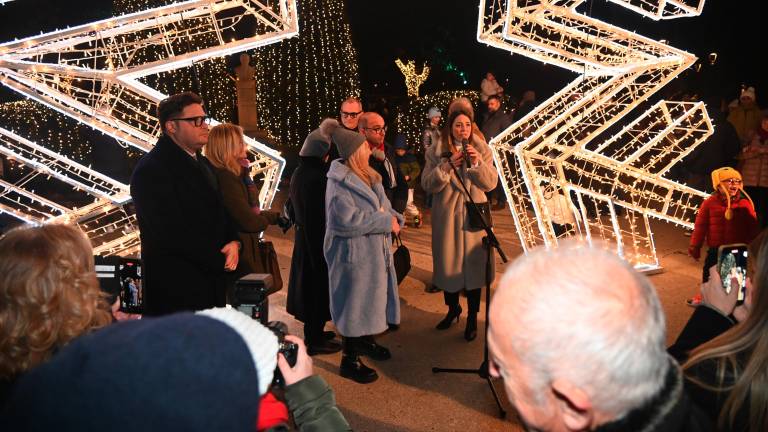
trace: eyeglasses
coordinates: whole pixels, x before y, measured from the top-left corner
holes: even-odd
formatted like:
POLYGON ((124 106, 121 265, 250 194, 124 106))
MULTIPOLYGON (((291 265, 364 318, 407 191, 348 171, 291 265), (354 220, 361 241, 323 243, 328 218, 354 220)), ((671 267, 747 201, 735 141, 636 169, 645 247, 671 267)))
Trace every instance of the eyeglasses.
POLYGON ((383 126, 385 127, 364 128, 364 130, 372 131, 373 132, 377 134, 384 133, 386 133, 387 127, 388 126, 383 126))
POLYGON ((211 118, 207 116, 194 116, 196 117, 180 118, 171 119, 169 120, 176 121, 183 121, 192 122, 195 127, 199 127, 204 123, 209 126, 211 122, 211 118))
POLYGON ((354 118, 355 118, 362 113, 362 111, 354 112, 346 112, 342 111, 341 113, 343 117, 354 118))
POLYGON ((740 185, 744 182, 742 180, 736 179, 726 179, 728 180, 723 180, 722 183, 727 183, 731 185, 740 185))

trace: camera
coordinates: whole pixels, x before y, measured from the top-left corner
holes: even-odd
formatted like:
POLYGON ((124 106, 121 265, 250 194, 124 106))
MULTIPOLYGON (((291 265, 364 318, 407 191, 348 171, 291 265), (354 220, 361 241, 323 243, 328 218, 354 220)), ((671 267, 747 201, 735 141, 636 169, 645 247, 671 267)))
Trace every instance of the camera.
MULTIPOLYGON (((291 367, 295 366, 298 354, 298 345, 292 342, 284 340, 287 333, 288 335, 287 326, 284 322, 278 321, 271 321, 265 326, 269 329, 277 336, 278 342, 278 354, 283 354, 286 360, 291 367)), ((279 367, 275 369, 272 385, 280 387, 284 386, 285 382, 279 367)))
POLYGON ((236 309, 242 312, 266 326, 268 322, 268 308, 269 310, 268 296, 277 291, 274 286, 272 275, 268 274, 255 273, 251 273, 237 280, 232 291, 228 293, 228 302, 236 309))
POLYGON ((99 281, 101 290, 109 294, 113 302, 119 298, 120 304, 120 311, 133 314, 143 314, 143 275, 141 263, 139 259, 112 256, 106 257, 94 256, 96 274, 99 281))

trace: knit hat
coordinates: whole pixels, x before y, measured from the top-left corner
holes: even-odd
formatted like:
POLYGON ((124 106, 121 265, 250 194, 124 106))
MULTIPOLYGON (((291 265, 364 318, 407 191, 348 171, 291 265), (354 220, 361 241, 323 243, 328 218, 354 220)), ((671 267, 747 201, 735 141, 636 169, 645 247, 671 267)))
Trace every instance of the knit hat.
MULTIPOLYGON (((325 156, 330 149, 330 136, 323 132, 323 127, 321 123, 321 127, 313 131, 307 136, 299 153, 299 156, 308 157, 314 157, 321 158, 325 156)), ((326 119, 323 123, 330 121, 337 122, 335 119, 326 119)))
POLYGON ((441 113, 439 109, 435 107, 431 107, 428 111, 427 118, 430 119, 434 117, 441 117, 441 113))
POLYGON ((327 135, 331 137, 337 148, 341 158, 345 160, 349 158, 366 140, 365 136, 359 133, 348 130, 343 127, 334 119, 326 119, 321 124, 321 130, 326 131, 327 135), (333 120, 333 122, 327 121, 329 120, 333 120))
POLYGON ((120 322, 79 337, 55 354, 50 360, 22 375, 17 381, 0 416, 0 430, 50 431, 54 430, 167 431, 238 431, 253 430, 258 415, 260 378, 247 342, 227 325, 208 317, 185 312, 164 317, 120 322))
MULTIPOLYGON (((727 208, 725 214, 726 220, 732 220, 731 197, 726 188, 721 187, 721 182, 731 179, 736 179, 741 180, 742 178, 741 174, 736 170, 730 167, 725 167, 714 170, 711 174, 712 182, 714 190, 721 192, 725 195, 727 203, 727 208)), ((754 205, 748 194, 740 186, 739 191, 751 202, 754 208, 754 205)))
POLYGON ((221 307, 198 311, 197 314, 216 319, 226 324, 238 333, 247 346, 251 354, 254 366, 258 370, 259 380, 259 394, 263 395, 267 390, 273 379, 273 374, 277 364, 278 340, 273 332, 248 316, 234 309, 221 307))
POLYGON ((398 133, 395 137, 394 142, 394 146, 393 144, 394 149, 402 149, 407 150, 408 148, 407 139, 405 135, 406 134, 398 133))
POLYGON ((740 98, 744 98, 747 97, 752 99, 753 101, 756 100, 756 92, 754 87, 749 87, 741 92, 740 98))

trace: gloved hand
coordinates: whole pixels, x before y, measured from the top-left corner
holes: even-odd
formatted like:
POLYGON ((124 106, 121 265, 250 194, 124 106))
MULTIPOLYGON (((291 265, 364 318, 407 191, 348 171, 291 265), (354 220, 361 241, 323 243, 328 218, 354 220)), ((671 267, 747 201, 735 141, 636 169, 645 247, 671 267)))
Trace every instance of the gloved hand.
POLYGON ((290 229, 293 224, 292 224, 291 220, 283 216, 279 216, 276 221, 276 225, 278 225, 281 229, 284 234, 290 229))
POLYGON ((695 246, 691 245, 688 249, 688 254, 696 260, 698 261, 700 258, 700 247, 695 246))

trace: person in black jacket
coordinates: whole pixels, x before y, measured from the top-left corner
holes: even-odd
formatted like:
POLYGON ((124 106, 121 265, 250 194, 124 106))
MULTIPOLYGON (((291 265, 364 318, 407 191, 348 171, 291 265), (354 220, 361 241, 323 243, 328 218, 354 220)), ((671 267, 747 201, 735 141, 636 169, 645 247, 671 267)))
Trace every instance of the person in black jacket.
POLYGON ((311 132, 307 137, 299 153, 299 165, 293 173, 291 178, 289 195, 294 214, 295 238, 288 287, 288 294, 286 308, 296 319, 304 323, 304 335, 309 355, 333 353, 341 350, 341 345, 331 339, 336 335, 332 332, 324 332, 325 323, 331 319, 329 304, 328 270, 323 251, 323 244, 326 227, 325 218, 325 195, 331 137, 330 139, 329 125, 339 125, 335 119, 325 119, 319 128, 311 132))
POLYGON ((204 110, 202 99, 194 93, 188 92, 168 97, 158 104, 157 113, 163 133, 154 148, 140 160, 131 178, 131 190, 141 234, 142 256, 144 267, 144 315, 161 315, 187 310, 197 310, 224 305, 226 286, 225 271, 234 271, 238 265, 240 245, 236 229, 226 213, 211 163, 199 152, 207 142, 209 118, 204 110))
POLYGON ((393 209, 399 213, 403 213, 407 204, 408 196, 408 185, 402 173, 392 159, 392 154, 384 140, 387 128, 383 117, 374 112, 365 112, 358 121, 358 131, 365 136, 372 152, 369 162, 370 166, 382 176, 382 185, 393 209))

